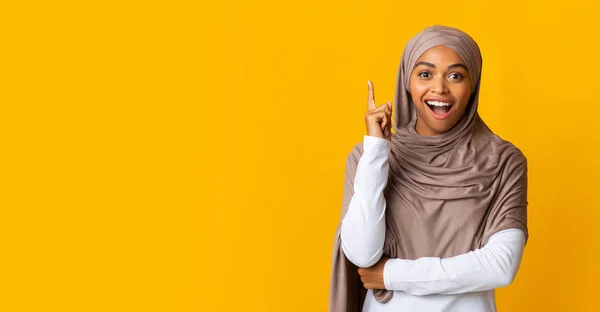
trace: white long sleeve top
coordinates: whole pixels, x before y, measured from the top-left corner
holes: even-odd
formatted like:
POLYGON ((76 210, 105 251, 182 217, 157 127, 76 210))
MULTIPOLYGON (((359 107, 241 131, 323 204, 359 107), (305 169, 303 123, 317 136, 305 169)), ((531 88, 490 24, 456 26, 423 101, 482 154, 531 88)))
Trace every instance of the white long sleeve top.
MULTIPOLYGON (((525 235, 520 229, 507 229, 495 233, 482 248, 449 258, 425 257, 414 260, 400 259, 389 259, 384 266, 384 282, 386 289, 395 291, 392 299, 385 303, 380 303, 375 300, 372 290, 368 290, 362 311, 379 312, 427 311, 496 312, 494 289, 508 285, 512 282, 519 268, 525 245, 525 235)), ((342 251, 351 262, 360 267, 369 267, 378 262, 382 256, 385 237, 385 217, 386 203, 383 193, 387 183, 389 171, 388 159, 390 150, 390 142, 386 139, 364 135, 363 153, 358 163, 354 183, 354 193, 342 222, 341 231, 342 251)))

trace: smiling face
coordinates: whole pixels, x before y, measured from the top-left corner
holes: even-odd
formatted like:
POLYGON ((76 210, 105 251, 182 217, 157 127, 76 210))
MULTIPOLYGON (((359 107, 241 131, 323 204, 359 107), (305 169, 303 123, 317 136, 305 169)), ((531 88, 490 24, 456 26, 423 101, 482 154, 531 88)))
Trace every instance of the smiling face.
POLYGON ((462 117, 467 107, 471 93, 471 83, 467 68, 461 57, 451 48, 444 46, 436 46, 423 53, 417 61, 410 77, 410 92, 417 111, 417 117, 416 130, 418 134, 430 136, 440 134, 450 130, 462 117))

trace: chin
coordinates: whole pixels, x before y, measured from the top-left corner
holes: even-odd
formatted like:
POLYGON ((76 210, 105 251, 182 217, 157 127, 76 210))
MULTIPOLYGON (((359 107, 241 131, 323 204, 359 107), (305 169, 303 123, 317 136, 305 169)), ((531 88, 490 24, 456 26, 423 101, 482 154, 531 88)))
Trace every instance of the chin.
POLYGON ((436 120, 429 120, 429 122, 425 121, 426 127, 428 127, 430 131, 434 132, 434 135, 439 134, 441 134, 449 131, 457 124, 451 122, 436 120))
POLYGON ((448 131, 452 129, 455 124, 454 124, 442 123, 444 124, 432 125, 431 129, 438 133, 443 133, 448 131))

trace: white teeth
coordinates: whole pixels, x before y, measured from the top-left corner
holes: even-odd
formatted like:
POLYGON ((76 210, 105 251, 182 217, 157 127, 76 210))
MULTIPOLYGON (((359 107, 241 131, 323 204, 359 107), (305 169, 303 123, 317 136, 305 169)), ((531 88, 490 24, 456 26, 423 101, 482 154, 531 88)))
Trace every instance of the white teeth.
POLYGON ((446 102, 432 101, 427 101, 425 102, 429 105, 436 106, 450 106, 451 104, 446 102))

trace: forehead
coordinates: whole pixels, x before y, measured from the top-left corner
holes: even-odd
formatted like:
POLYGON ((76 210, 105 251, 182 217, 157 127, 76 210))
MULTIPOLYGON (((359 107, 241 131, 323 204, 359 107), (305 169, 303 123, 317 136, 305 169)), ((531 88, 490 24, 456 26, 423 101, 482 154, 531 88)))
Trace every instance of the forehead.
POLYGON ((449 47, 445 46, 437 46, 431 48, 426 51, 418 58, 417 63, 422 62, 426 62, 434 64, 447 65, 456 64, 460 64, 467 65, 457 52, 453 49, 449 47))

